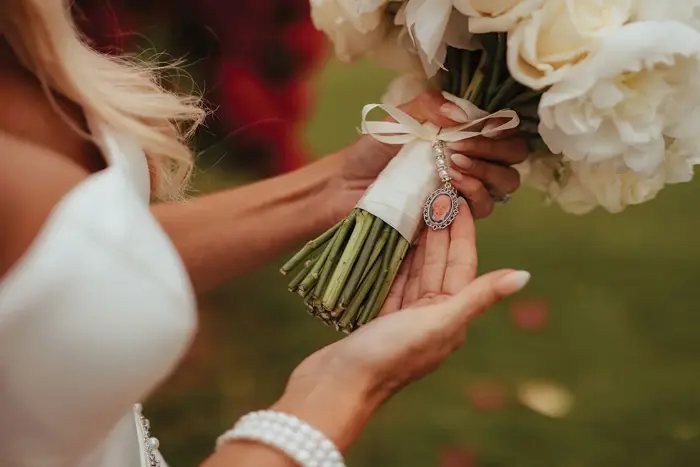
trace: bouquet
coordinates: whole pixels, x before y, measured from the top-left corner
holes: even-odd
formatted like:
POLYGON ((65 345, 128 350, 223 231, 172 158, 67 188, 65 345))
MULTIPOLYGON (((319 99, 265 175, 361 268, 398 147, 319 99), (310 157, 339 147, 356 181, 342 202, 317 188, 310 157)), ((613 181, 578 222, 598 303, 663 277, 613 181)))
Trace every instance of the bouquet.
POLYGON ((370 104, 363 110, 361 131, 379 140, 404 146, 345 220, 305 246, 280 270, 284 274, 295 272, 288 288, 302 296, 312 314, 348 333, 377 317, 405 254, 423 222, 433 228, 446 228, 456 213, 456 197, 445 162, 444 143, 479 136, 491 137, 517 126, 530 142, 530 157, 519 167, 524 183, 543 191, 546 201, 559 204, 566 212, 584 214, 599 206, 613 213, 654 198, 668 184, 691 181, 694 165, 699 164, 700 121, 700 0, 311 0, 314 24, 331 38, 338 58, 349 62, 366 55, 402 73, 390 86, 381 104, 370 104), (426 90, 438 88, 465 111, 471 122, 454 128, 440 129, 417 122, 396 107, 426 90), (377 106, 392 116, 395 122, 368 121, 368 113, 377 106))

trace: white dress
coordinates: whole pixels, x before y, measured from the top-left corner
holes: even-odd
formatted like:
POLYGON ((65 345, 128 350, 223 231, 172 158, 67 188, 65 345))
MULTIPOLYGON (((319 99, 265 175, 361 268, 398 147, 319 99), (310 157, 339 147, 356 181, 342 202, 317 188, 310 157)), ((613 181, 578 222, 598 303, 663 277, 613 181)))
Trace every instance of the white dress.
POLYGON ((191 284, 176 250, 149 210, 149 174, 145 155, 139 147, 100 124, 90 124, 109 166, 81 182, 60 200, 31 246, 0 284, 0 467, 133 467, 165 465, 156 449, 151 449, 137 403, 167 376, 187 348, 196 326, 195 302, 191 284))

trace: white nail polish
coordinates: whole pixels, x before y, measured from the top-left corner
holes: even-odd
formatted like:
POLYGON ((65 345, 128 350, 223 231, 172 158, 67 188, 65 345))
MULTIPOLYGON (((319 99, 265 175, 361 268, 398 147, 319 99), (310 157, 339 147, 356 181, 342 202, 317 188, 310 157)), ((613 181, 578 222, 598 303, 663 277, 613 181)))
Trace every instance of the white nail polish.
POLYGON ((455 153, 450 156, 450 158, 455 165, 461 168, 466 170, 470 169, 473 165, 473 161, 468 157, 462 154, 455 153))
POLYGON ((531 274, 526 271, 516 271, 507 275, 503 278, 501 283, 503 287, 502 292, 508 295, 513 294, 521 290, 527 285, 531 278, 531 274))

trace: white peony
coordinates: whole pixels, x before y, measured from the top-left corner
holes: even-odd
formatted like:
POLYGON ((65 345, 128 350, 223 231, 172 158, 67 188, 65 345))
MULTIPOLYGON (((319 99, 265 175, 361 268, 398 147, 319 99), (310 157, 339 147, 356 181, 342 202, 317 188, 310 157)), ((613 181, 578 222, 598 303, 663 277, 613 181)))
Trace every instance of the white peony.
POLYGON ((619 212, 629 205, 639 204, 654 198, 664 186, 663 174, 659 173, 653 177, 644 176, 630 171, 620 172, 618 165, 611 161, 595 164, 563 161, 556 156, 534 158, 526 162, 521 171, 523 183, 545 193, 547 201, 556 203, 567 213, 582 215, 590 212, 599 206, 613 213, 619 212))
POLYGON ((659 168, 651 176, 631 171, 615 161, 608 161, 598 164, 592 164, 577 162, 572 162, 570 166, 574 183, 579 185, 595 197, 598 204, 610 212, 614 213, 622 211, 626 206, 641 204, 655 198, 665 185, 689 182, 693 177, 693 166, 698 164, 700 160, 697 155, 699 141, 697 139, 682 141, 678 140, 670 143, 665 159, 659 168))
POLYGON ((314 25, 329 37, 334 46, 336 56, 342 61, 351 62, 376 48, 383 40, 387 32, 389 25, 384 16, 384 7, 389 0, 311 0, 311 15, 314 25))
POLYGON ((555 202, 561 206, 563 210, 569 213, 582 215, 592 211, 598 204, 596 198, 588 189, 581 185, 578 179, 571 176, 570 163, 563 162, 561 156, 549 154, 532 154, 526 161, 516 167, 520 173, 522 183, 541 192, 545 193, 547 203, 555 202))
POLYGON ((455 0, 454 5, 457 10, 469 17, 469 30, 473 33, 505 32, 511 29, 520 19, 525 17, 543 4, 544 0, 455 0))
POLYGON ((563 161, 559 155, 534 155, 519 167, 523 181, 527 185, 545 193, 550 201, 556 202, 564 211, 575 214, 585 214, 600 206, 612 213, 620 212, 628 206, 641 204, 654 198, 668 184, 689 182, 693 176, 693 166, 700 164, 700 159, 697 155, 700 142, 697 138, 693 140, 671 141, 664 161, 654 174, 647 175, 631 171, 617 161, 607 161, 596 164, 563 161))
MULTIPOLYGON (((620 212, 630 205, 642 204, 656 197, 665 184, 665 171, 659 170, 656 174, 649 176, 625 170, 613 161, 607 161, 597 164, 592 164, 577 162, 572 162, 568 168, 571 172, 569 180, 564 186, 562 193, 569 192, 570 197, 573 192, 584 193, 585 198, 592 197, 596 203, 591 205, 591 209, 598 205, 612 213, 620 212)), ((560 196, 556 198, 563 209, 571 212, 573 197, 568 198, 560 196)), ((581 204, 582 198, 577 201, 577 209, 581 204)))
POLYGON ((681 0, 677 1, 667 0, 635 0, 635 20, 640 21, 662 21, 673 20, 685 23, 697 29, 700 29, 700 0, 681 0))
POLYGON ((666 160, 662 166, 664 177, 667 184, 685 183, 692 180, 694 172, 694 166, 700 164, 700 136, 696 134, 693 138, 682 140, 676 140, 669 143, 666 155, 666 160))
POLYGON ((541 89, 553 84, 563 78, 570 68, 587 56, 600 38, 615 31, 629 20, 632 9, 631 0, 547 0, 542 7, 532 12, 530 16, 516 25, 509 33, 507 54, 509 71, 515 79, 531 89, 541 89))
POLYGON ((700 108, 700 33, 678 22, 641 22, 627 25, 606 39, 597 52, 571 70, 563 80, 556 84, 542 96, 539 109, 540 117, 539 133, 552 152, 563 154, 568 160, 592 163, 615 160, 632 170, 650 175, 662 165, 666 152, 665 136, 679 137, 697 132, 698 119, 690 119, 700 108))
POLYGON ((412 100, 430 88, 428 82, 423 74, 412 73, 408 73, 393 80, 389 85, 381 100, 383 103, 395 106, 399 106, 412 100))

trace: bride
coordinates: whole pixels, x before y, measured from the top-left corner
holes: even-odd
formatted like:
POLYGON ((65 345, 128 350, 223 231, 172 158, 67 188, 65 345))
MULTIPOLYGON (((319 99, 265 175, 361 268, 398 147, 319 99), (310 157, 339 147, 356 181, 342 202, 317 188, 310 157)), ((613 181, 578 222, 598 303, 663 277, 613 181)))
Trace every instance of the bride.
MULTIPOLYGON (((130 60, 105 57, 90 50, 75 31, 68 0, 3 0, 0 5, 0 294, 0 464, 4 467, 165 467, 139 403, 168 375, 185 351, 196 326, 194 293, 214 287, 336 222, 348 212, 397 149, 366 138, 299 171, 245 187, 187 201, 180 200, 193 164, 186 140, 204 116, 197 99, 168 93, 157 85, 154 70, 130 60), (172 201, 149 205, 150 198, 172 201)), ((214 453, 201 464, 207 467, 262 466, 343 466, 342 452, 354 441, 373 412, 398 389, 432 371, 463 341, 465 327, 477 314, 526 285, 528 272, 502 270, 477 278, 473 218, 490 214, 494 200, 518 188, 518 173, 509 166, 525 158, 525 146, 519 138, 469 141, 453 146, 453 179, 466 199, 451 230, 425 233, 394 286, 380 319, 308 357, 294 371, 283 394, 269 409, 247 415, 220 437, 214 453)), ((459 109, 437 95, 423 95, 403 108, 415 117, 444 127, 466 119, 459 109)))

